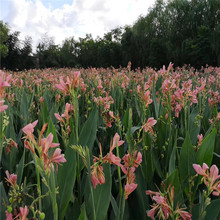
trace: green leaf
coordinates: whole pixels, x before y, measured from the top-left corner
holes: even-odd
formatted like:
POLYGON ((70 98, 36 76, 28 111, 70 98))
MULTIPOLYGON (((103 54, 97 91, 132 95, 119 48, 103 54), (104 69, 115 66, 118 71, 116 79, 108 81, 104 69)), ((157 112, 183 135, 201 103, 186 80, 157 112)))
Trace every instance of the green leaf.
POLYGON ((210 166, 212 161, 214 148, 216 133, 217 133, 215 127, 212 132, 204 139, 196 154, 198 161, 199 164, 205 163, 209 166, 210 166))
POLYGON ((156 99, 156 95, 155 84, 155 78, 153 81, 153 92, 152 90, 153 101, 155 113, 156 119, 158 119, 159 113, 159 107, 160 107, 156 99))
POLYGON ((23 90, 22 97, 21 97, 20 112, 20 116, 23 121, 24 122, 21 124, 25 124, 26 126, 27 122, 27 118, 28 110, 29 109, 27 96, 25 90, 23 90))
POLYGON ((198 120, 198 125, 199 125, 198 127, 195 123, 195 119, 198 114, 198 109, 196 108, 195 107, 189 117, 188 121, 190 122, 188 122, 189 126, 189 131, 192 144, 195 145, 197 141, 198 138, 197 137, 200 131, 200 120, 198 120))
POLYGON ((65 160, 66 158, 67 162, 63 163, 63 165, 59 167, 58 174, 59 197, 58 204, 59 215, 59 219, 63 219, 65 215, 73 190, 75 182, 76 174, 76 153, 72 148, 68 147, 67 148, 65 152, 65 160))
POLYGON ((97 109, 95 106, 94 108, 90 114, 88 119, 83 126, 83 127, 80 134, 79 139, 79 144, 85 147, 88 146, 90 151, 92 151, 93 146, 96 136, 97 125, 98 117, 97 109))
MULTIPOLYGON (((215 199, 217 200, 212 200, 210 204, 211 205, 208 205, 205 211, 206 211, 206 214, 204 220, 219 220, 220 208, 219 209, 220 205, 220 199, 215 199)), ((192 209, 192 220, 198 220, 200 215, 201 204, 199 203, 195 205, 192 209)))
POLYGON ((53 134, 53 142, 55 143, 59 143, 59 141, 57 135, 56 130, 51 118, 50 118, 47 130, 46 135, 46 136, 50 135, 48 134, 51 133, 53 134))
POLYGON ((81 208, 81 212, 79 217, 78 220, 87 220, 88 219, 86 213, 85 203, 84 202, 81 208))
POLYGON ((118 211, 118 207, 114 197, 111 195, 111 203, 113 210, 115 216, 117 216, 118 211))
POLYGON ((94 197, 96 213, 97 220, 102 220, 106 218, 108 209, 110 204, 111 196, 111 182, 112 184, 111 175, 110 165, 106 164, 104 166, 103 164, 103 169, 105 176, 105 184, 103 185, 98 185, 94 191, 94 197))
POLYGON ((175 142, 171 155, 169 162, 169 175, 174 172, 174 171, 176 167, 176 147, 177 143, 175 142))
POLYGON ((25 148, 24 148, 22 156, 18 165, 17 172, 17 184, 20 185, 21 185, 23 173, 24 168, 25 154, 25 148))
POLYGON ((189 177, 193 175, 194 175, 194 170, 192 165, 197 162, 194 150, 190 140, 190 138, 188 131, 182 147, 181 149, 179 163, 179 167, 180 177, 181 181, 183 181, 189 177))
POLYGON ((220 210, 220 199, 216 199, 216 200, 211 201, 211 203, 206 209, 206 215, 205 220, 215 220, 219 219, 218 216, 219 218, 220 210))
POLYGON ((156 151, 155 153, 152 149, 151 153, 152 151, 152 158, 154 165, 156 171, 159 177, 162 178, 163 176, 163 175, 160 164, 159 159, 156 153, 156 151))
POLYGON ((177 205, 177 203, 182 204, 184 201, 181 187, 179 179, 179 174, 177 169, 166 179, 165 183, 167 188, 168 187, 170 186, 168 185, 174 186, 174 204, 177 205))
POLYGON ((41 103, 40 112, 40 114, 43 124, 48 123, 48 117, 49 113, 48 108, 48 104, 44 101, 45 102, 41 103))
POLYGON ((5 219, 6 215, 5 217, 5 213, 6 207, 2 204, 6 203, 7 205, 8 201, 7 194, 6 194, 3 184, 3 182, 0 182, 0 219, 5 219))
POLYGON ((150 185, 151 182, 152 184, 152 179, 155 171, 155 167, 153 162, 152 153, 153 150, 151 149, 148 151, 143 151, 142 158, 141 168, 145 179, 146 179, 147 184, 150 185))
MULTIPOLYGON (((110 165, 108 164, 104 164, 103 166, 103 170, 105 177, 105 183, 102 185, 97 185, 95 189, 94 189, 92 184, 92 188, 94 196, 94 202, 96 217, 97 220, 102 220, 106 218, 110 203, 111 197, 111 183, 112 185, 111 174, 110 165)), ((87 215, 88 219, 93 219, 92 201, 92 197, 89 188, 89 182, 88 184, 87 191, 85 197, 86 207, 87 211, 87 215)))
POLYGON ((138 185, 134 192, 131 193, 127 201, 128 202, 128 206, 129 214, 131 219, 139 219, 143 220, 148 219, 146 214, 146 210, 147 206, 149 203, 149 198, 150 197, 146 196, 145 191, 147 187, 146 180, 146 178, 144 178, 143 173, 141 167, 138 167, 135 173, 136 176, 135 181, 138 185))

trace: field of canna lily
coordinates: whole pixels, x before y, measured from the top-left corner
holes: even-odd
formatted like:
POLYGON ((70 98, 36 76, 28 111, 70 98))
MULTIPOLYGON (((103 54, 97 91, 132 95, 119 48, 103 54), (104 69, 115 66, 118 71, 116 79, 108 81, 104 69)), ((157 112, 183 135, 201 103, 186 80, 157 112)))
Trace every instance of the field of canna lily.
POLYGON ((199 70, 186 66, 174 69, 172 64, 157 71, 150 68, 130 70, 130 62, 127 68, 89 69, 53 69, 33 70, 18 72, 0 71, 0 193, 1 197, 0 219, 61 219, 98 220, 177 219, 212 220, 220 218, 220 176, 218 168, 220 167, 220 68, 208 67, 199 70))

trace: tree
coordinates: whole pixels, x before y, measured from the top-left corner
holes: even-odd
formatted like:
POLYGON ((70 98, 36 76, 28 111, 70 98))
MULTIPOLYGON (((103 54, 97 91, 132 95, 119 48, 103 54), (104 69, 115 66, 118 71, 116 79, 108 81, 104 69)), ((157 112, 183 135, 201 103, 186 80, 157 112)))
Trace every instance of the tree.
POLYGON ((1 57, 5 57, 6 56, 8 52, 8 48, 7 47, 6 42, 8 38, 8 35, 9 29, 6 23, 5 25, 2 20, 1 22, 0 20, 0 55, 1 57))
POLYGON ((47 36, 49 35, 45 34, 42 39, 40 43, 38 44, 37 49, 36 55, 39 59, 39 62, 40 68, 57 67, 57 68, 60 67, 59 50, 59 46, 57 45, 55 45, 53 38, 47 36))
POLYGON ((60 49, 59 53, 60 59, 60 63, 61 67, 72 67, 76 66, 77 62, 77 44, 73 37, 72 38, 66 39, 64 41, 60 49))

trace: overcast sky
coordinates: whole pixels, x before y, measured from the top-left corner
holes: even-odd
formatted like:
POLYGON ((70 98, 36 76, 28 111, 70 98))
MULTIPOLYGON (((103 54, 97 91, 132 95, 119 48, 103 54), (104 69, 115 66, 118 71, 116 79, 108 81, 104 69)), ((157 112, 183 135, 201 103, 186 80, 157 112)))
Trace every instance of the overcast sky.
POLYGON ((21 31, 20 39, 24 39, 25 36, 32 36, 34 47, 39 43, 42 37, 46 32, 49 37, 53 37, 56 44, 61 44, 64 39, 73 36, 76 40, 80 37, 85 37, 86 34, 91 33, 94 39, 98 36, 103 37, 103 34, 106 33, 112 29, 120 26, 131 25, 137 20, 140 15, 145 15, 148 13, 148 9, 153 6, 155 0, 0 0, 0 19, 8 23, 12 31, 21 31))

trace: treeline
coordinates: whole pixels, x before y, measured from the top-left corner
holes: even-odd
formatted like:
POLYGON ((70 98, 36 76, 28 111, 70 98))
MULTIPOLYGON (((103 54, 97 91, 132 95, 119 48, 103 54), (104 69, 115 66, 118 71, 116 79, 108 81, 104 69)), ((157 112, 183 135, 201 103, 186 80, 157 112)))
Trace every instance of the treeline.
MULTIPOLYGON (((177 66, 181 66, 185 64, 189 64, 195 67, 205 66, 206 64, 216 66, 220 65, 220 0, 171 0, 169 1, 157 0, 154 6, 150 9, 145 17, 141 16, 132 26, 118 27, 105 34, 103 38, 99 37, 95 39, 89 34, 84 38, 80 38, 76 40, 72 37, 63 41, 62 45, 56 45, 50 37, 45 36, 37 47, 36 53, 32 54, 32 42, 29 36, 23 42, 19 41, 19 33, 15 32, 7 35, 4 39, 0 41, 2 54, 1 61, 1 68, 13 69, 11 70, 37 67, 41 68, 52 67, 104 67, 115 66, 113 67, 126 66, 130 60, 133 68, 139 67, 142 68, 149 66, 158 68, 165 64, 172 62, 177 66)), ((8 28, 2 21, 1 23, 1 32, 8 28)))

